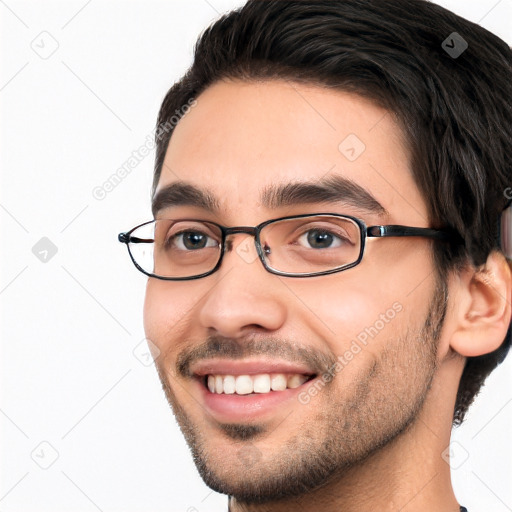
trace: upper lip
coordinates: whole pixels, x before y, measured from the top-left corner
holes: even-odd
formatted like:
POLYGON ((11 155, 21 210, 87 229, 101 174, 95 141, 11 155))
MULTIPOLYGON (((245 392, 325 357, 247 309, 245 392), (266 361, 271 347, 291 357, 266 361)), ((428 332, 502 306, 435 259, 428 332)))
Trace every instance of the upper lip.
POLYGON ((257 359, 243 360, 214 358, 216 359, 201 360, 191 365, 191 373, 197 376, 214 375, 254 375, 259 374, 282 373, 310 375, 315 373, 305 365, 294 362, 289 362, 281 360, 257 359))

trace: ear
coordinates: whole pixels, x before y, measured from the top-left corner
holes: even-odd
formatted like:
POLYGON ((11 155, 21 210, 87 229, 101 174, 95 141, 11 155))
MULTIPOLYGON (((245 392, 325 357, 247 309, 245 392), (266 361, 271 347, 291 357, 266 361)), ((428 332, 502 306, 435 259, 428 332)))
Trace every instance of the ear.
POLYGON ((451 348, 462 356, 471 357, 482 355, 494 351, 503 343, 511 321, 512 277, 511 267, 502 253, 498 251, 493 251, 483 266, 477 269, 471 267, 464 270, 459 273, 453 313, 455 322, 450 342, 451 348))

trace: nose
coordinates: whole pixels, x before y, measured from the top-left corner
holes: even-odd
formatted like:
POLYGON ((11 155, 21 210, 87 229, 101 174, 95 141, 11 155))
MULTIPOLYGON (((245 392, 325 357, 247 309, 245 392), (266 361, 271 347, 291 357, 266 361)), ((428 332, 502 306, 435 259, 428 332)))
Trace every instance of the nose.
POLYGON ((253 237, 239 234, 230 236, 232 244, 227 244, 220 269, 206 279, 211 287, 200 305, 199 319, 202 326, 219 334, 227 337, 236 338, 255 330, 276 331, 284 324, 286 317, 286 309, 283 296, 283 287, 276 281, 280 278, 266 271, 258 257, 253 237))

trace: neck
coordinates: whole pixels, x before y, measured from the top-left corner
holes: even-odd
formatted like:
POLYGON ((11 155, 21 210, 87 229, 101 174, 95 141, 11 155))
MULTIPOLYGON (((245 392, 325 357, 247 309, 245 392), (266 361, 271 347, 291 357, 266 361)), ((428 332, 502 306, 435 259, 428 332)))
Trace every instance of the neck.
POLYGON ((378 450, 355 467, 348 470, 314 492, 290 500, 254 505, 242 504, 232 497, 230 504, 230 512, 286 512, 294 510, 333 512, 359 512, 363 510, 378 510, 382 512, 430 512, 435 509, 445 512, 459 512, 460 508, 455 497, 451 483, 450 470, 446 455, 450 440, 453 407, 455 399, 446 399, 446 378, 450 379, 457 378, 459 362, 455 361, 446 362, 438 371, 421 412, 407 429, 384 447, 378 450))

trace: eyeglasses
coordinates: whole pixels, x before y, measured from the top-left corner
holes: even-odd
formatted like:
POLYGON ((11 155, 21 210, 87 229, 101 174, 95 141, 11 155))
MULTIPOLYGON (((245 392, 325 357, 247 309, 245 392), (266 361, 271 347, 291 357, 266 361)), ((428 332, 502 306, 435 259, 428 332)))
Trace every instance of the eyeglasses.
POLYGON ((228 236, 237 233, 245 233, 254 236, 257 253, 265 269, 272 274, 289 277, 307 277, 331 274, 352 268, 361 262, 367 237, 425 237, 443 241, 461 243, 452 231, 396 225, 378 225, 369 227, 361 220, 352 216, 329 213, 319 213, 283 217, 266 221, 254 227, 243 226, 226 227, 211 221, 196 219, 159 219, 146 222, 118 235, 119 242, 126 244, 132 261, 138 270, 151 277, 174 281, 198 279, 212 274, 219 269, 227 247, 232 247, 226 240, 228 236))

